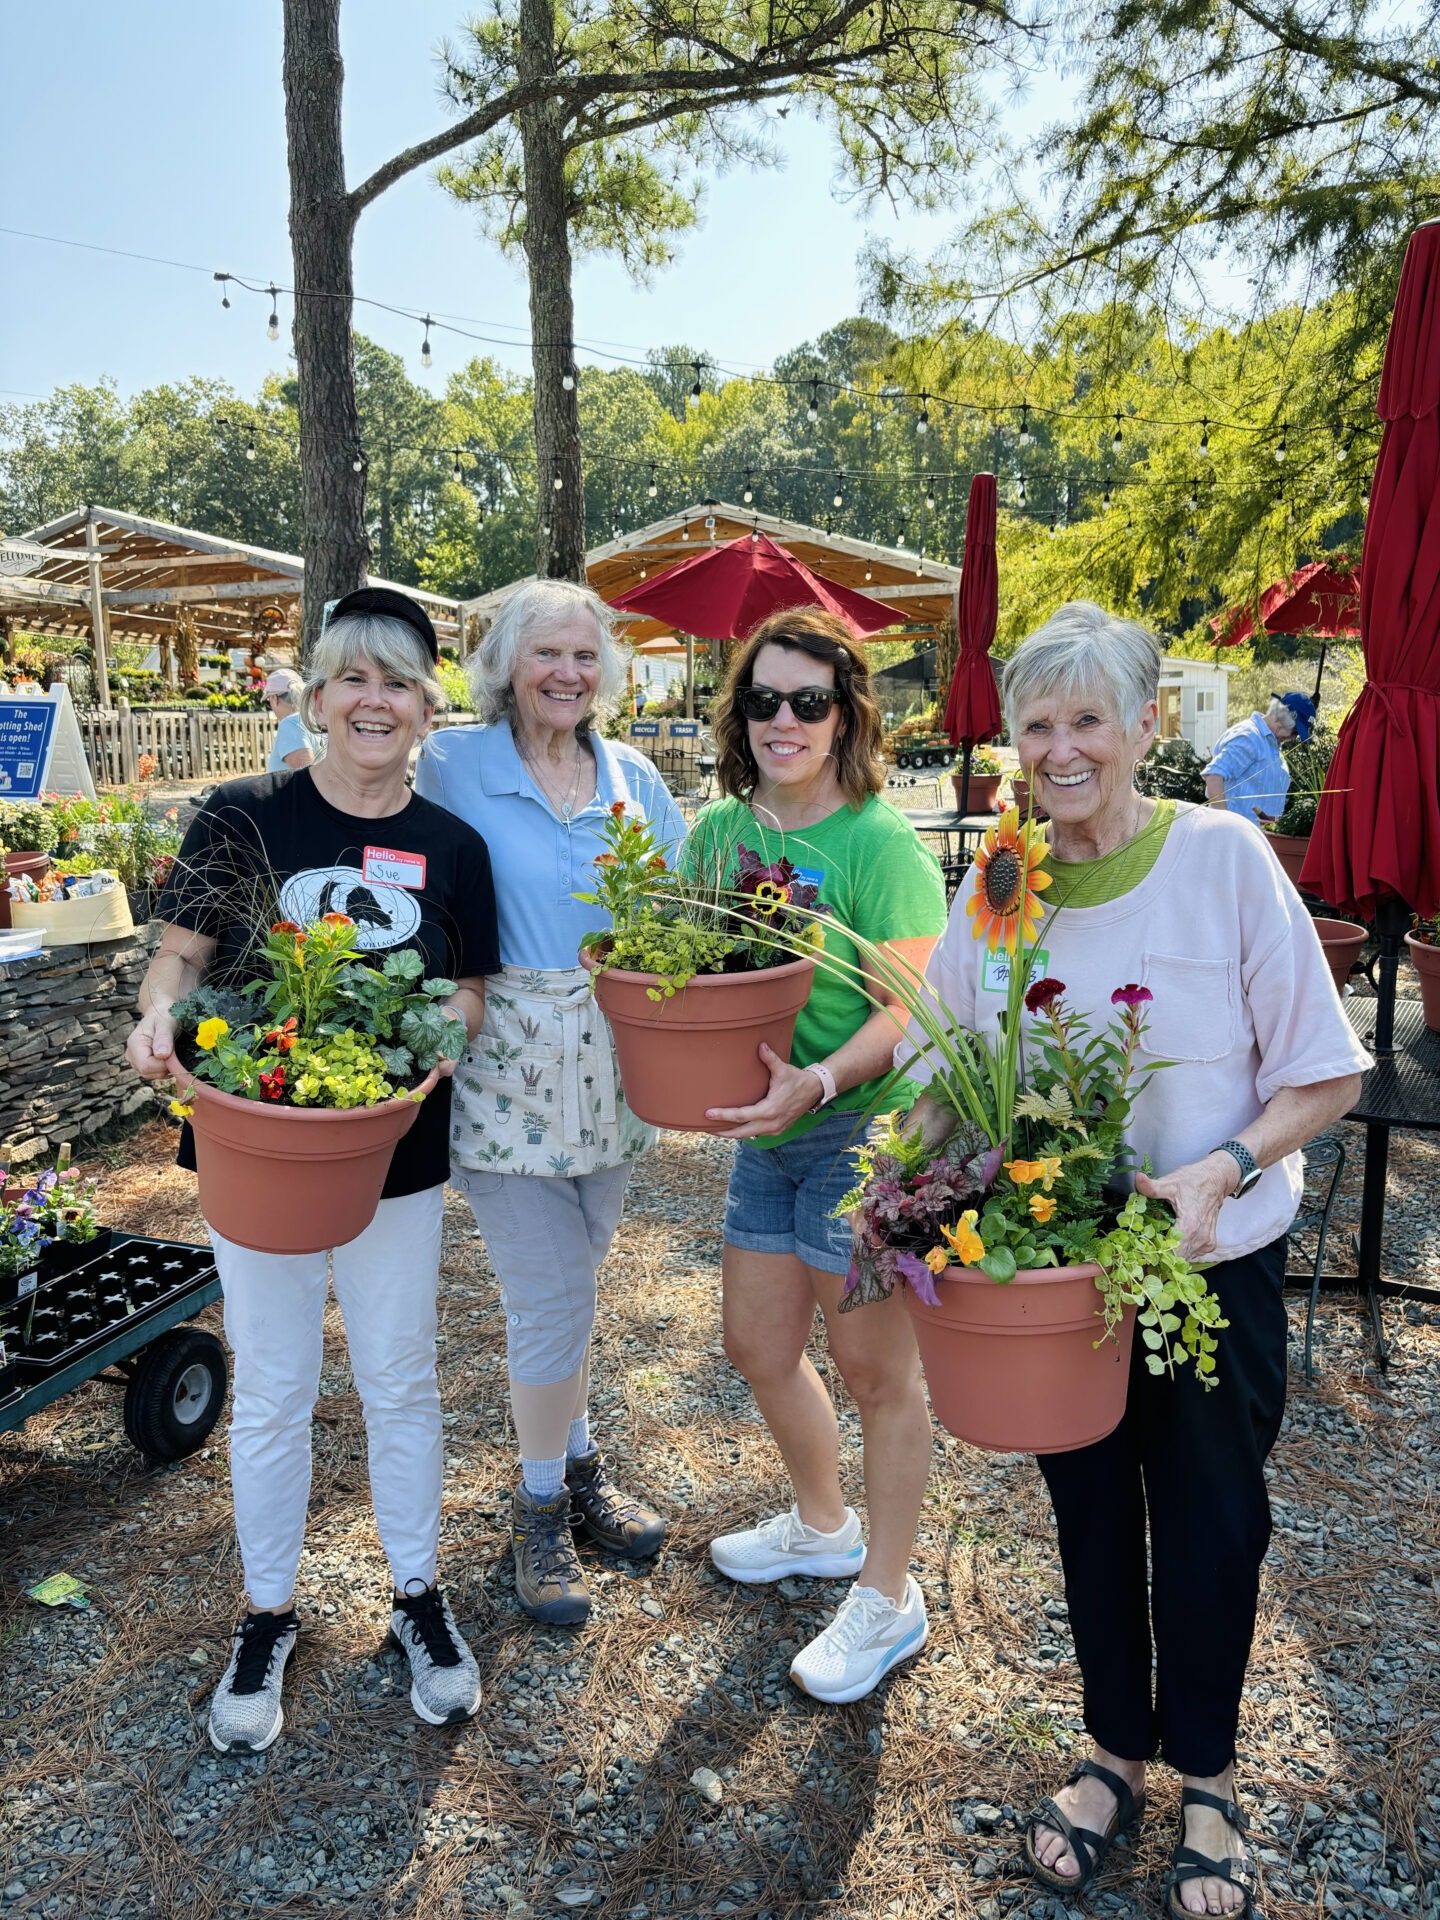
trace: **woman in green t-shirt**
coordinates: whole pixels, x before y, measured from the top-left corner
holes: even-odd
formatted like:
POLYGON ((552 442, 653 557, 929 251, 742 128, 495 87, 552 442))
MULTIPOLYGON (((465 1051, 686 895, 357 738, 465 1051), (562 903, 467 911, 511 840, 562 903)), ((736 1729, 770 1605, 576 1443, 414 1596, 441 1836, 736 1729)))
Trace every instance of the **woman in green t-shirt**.
MULTIPOLYGON (((898 1027, 878 989, 873 997, 822 964, 797 1025, 789 1064, 762 1046, 771 1086, 756 1106, 708 1112, 738 1144, 724 1222, 723 1309, 726 1354, 746 1378, 787 1466, 797 1496, 790 1510, 711 1543, 719 1570, 745 1584, 776 1581, 788 1575, 859 1576, 833 1621, 794 1658, 790 1675, 807 1693, 831 1701, 857 1700, 925 1644, 927 1625, 923 1596, 908 1567, 930 1467, 930 1426, 913 1334, 898 1298, 843 1316, 838 1312, 850 1259, 850 1230, 832 1211, 854 1180, 852 1150, 864 1131, 865 1113, 890 1071, 898 1027), (828 1393, 806 1352, 817 1303, 825 1316, 830 1352, 860 1410, 870 1543, 840 1491, 837 1419, 828 1393)), ((714 717, 719 785, 727 797, 702 812, 684 851, 686 869, 723 878, 733 874, 741 845, 816 887, 826 907, 826 951, 856 963, 848 927, 921 972, 947 916, 940 870, 903 816, 881 798, 880 719, 864 658, 843 621, 813 606, 773 615, 749 636, 732 663, 714 717)))

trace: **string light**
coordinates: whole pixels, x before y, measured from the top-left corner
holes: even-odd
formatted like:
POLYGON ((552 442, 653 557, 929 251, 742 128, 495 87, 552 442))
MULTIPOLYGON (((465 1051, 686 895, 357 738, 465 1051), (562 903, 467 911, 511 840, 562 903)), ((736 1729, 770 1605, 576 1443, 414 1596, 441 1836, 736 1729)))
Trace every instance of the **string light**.
POLYGON ((640 568, 639 578, 642 582, 648 578, 648 569, 643 563, 640 568))
POLYGON ((811 378, 809 397, 807 408, 807 422, 812 425, 818 423, 818 379, 811 378))
POLYGON ((256 460, 257 454, 255 435, 256 429, 252 423, 248 428, 248 441, 245 451, 245 458, 252 462, 256 460))
POLYGON ((1049 537, 1053 540, 1057 535, 1058 530, 1056 514, 1054 509, 1052 509, 1049 518, 1049 537))
POLYGON ((870 583, 873 577, 871 566, 867 563, 865 570, 864 577, 866 583, 870 583))
POLYGON ((1360 505, 1362 513, 1368 513, 1371 500, 1370 486, 1368 480, 1363 483, 1360 498, 1360 505))
POLYGON ((1017 479, 1017 506, 1024 508, 1028 503, 1028 497, 1025 473, 1020 472, 1017 479))
POLYGON ((832 504, 837 509, 843 507, 844 499, 843 489, 845 476, 843 470, 839 470, 835 477, 833 499, 832 504))
POLYGON ((352 471, 358 474, 364 471, 365 463, 364 455, 357 454, 352 461, 352 471))
POLYGON ((897 547, 903 550, 906 544, 907 536, 907 528, 905 520, 902 518, 899 525, 899 530, 896 542, 897 547))
POLYGON ((573 391, 576 383, 573 359, 573 347, 567 346, 567 363, 563 372, 561 382, 562 390, 568 392, 573 391))
POLYGON ((424 331, 420 355, 422 368, 429 369, 433 363, 430 336, 432 324, 431 316, 427 314, 424 321, 424 331))
POLYGON ((1021 448, 1025 448, 1032 444, 1032 438, 1029 428, 1029 403, 1022 403, 1020 413, 1020 423, 1018 437, 1018 443, 1021 448))
POLYGON ((688 397, 688 404, 693 408, 698 407, 702 393, 703 363, 698 360, 691 363, 694 375, 694 379, 688 397))
POLYGON ((922 391, 921 398, 921 410, 916 425, 917 436, 927 434, 930 426, 929 409, 929 396, 928 391, 922 391))
POLYGON ((1114 417, 1115 423, 1111 443, 1112 451, 1118 455, 1122 451, 1123 443, 1123 436, 1121 420, 1121 416, 1118 411, 1114 417))
POLYGON ((1283 463, 1288 457, 1288 423, 1282 423, 1280 437, 1274 448, 1274 457, 1277 463, 1283 463))
POLYGON ((681 538, 683 542, 688 542, 690 538, 688 523, 688 517, 682 527, 681 538))
POLYGON ((1195 513, 1198 509, 1199 504, 1198 495, 1198 483, 1192 477, 1187 503, 1188 512, 1195 513))
POLYGON ((1201 433, 1197 450, 1200 457, 1208 458, 1210 453, 1208 423, 1208 419, 1201 419, 1201 433))
POLYGON ((752 545, 758 545, 760 537, 760 533, 758 525, 758 516, 752 516, 752 526, 750 538, 752 545))
POLYGON ((1108 514, 1112 505, 1112 490, 1111 486, 1107 481, 1102 497, 1102 512, 1108 514))
POLYGON ((754 498, 752 469, 746 468, 744 478, 744 488, 742 494, 742 502, 747 505, 752 503, 754 498))
POLYGON ((456 448, 453 453, 452 480, 457 483, 463 482, 463 474, 460 462, 460 449, 456 448))
POLYGON ((557 459, 552 482, 552 490, 557 493, 563 490, 564 481, 559 462, 557 459))
POLYGON ((651 499, 656 498, 658 493, 657 470, 656 463, 652 461, 649 465, 649 477, 646 489, 647 497, 651 499))
POLYGON ((268 339, 273 342, 278 341, 279 335, 279 322, 277 301, 278 295, 278 288, 272 283, 269 289, 271 308, 266 330, 268 339))
POLYGON ((936 502, 935 497, 936 481, 932 475, 926 482, 925 505, 928 510, 934 511, 936 502))

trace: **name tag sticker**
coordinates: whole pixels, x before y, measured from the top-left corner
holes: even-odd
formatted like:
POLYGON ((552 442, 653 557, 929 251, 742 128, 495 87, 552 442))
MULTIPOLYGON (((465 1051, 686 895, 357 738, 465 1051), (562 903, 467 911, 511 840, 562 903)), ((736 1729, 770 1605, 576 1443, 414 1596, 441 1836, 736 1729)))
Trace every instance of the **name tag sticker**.
MULTIPOLYGON (((985 956, 982 972, 982 991, 1007 994, 1010 984, 1012 957, 1003 951, 985 956)), ((1046 976, 1050 957, 1047 951, 1038 950, 1032 954, 1027 987, 1046 976)))
POLYGON ((365 847, 362 870, 366 882, 396 886, 412 890, 423 890, 426 879, 426 856, 382 847, 365 847))

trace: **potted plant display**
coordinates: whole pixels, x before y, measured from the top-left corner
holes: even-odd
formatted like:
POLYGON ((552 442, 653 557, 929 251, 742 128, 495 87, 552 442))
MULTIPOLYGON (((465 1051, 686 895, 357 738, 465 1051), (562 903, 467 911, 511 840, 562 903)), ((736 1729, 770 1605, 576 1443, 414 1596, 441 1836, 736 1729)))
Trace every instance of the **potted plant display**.
POLYGON ((1298 888, 1320 798, 1335 746, 1334 736, 1326 726, 1317 723, 1309 741, 1288 746, 1284 755, 1290 772, 1290 783, 1284 808, 1269 836, 1271 845, 1283 870, 1298 888))
MULTIPOLYGON (((0 852, 3 856, 3 881, 22 876, 37 880, 48 870, 50 853, 57 844, 58 830, 50 810, 38 802, 13 801, 0 803, 0 852)), ((0 886, 0 927, 11 926, 10 895, 7 884, 0 886)))
POLYGON ((1431 1031, 1440 1032, 1440 916, 1425 917, 1415 916, 1406 939, 1411 961, 1418 975, 1425 1024, 1431 1031))
POLYGON ((999 759, 988 746, 976 746, 971 754, 967 800, 963 756, 950 771, 957 808, 967 807, 974 812, 993 812, 996 807, 1003 770, 999 759))
POLYGON ((855 1228, 855 1249, 843 1304, 849 1309, 900 1289, 913 1320, 936 1417, 957 1436, 991 1449, 1049 1453, 1091 1444, 1117 1425, 1125 1407, 1131 1343, 1137 1328, 1152 1372, 1193 1365, 1202 1383, 1211 1381, 1222 1318, 1202 1274, 1182 1258, 1172 1216, 1163 1205, 1127 1189, 1136 1165, 1124 1137, 1136 1098, 1165 1063, 1141 1056, 1151 991, 1134 983, 1116 985, 1111 1019, 1102 1031, 1066 1004, 1063 982, 1028 979, 1040 923, 1046 844, 1041 828, 1009 809, 976 855, 982 881, 970 903, 977 934, 1010 953, 1006 1004, 999 1041, 957 1027, 904 970, 852 935, 863 962, 911 1017, 911 1033, 934 1073, 929 1092, 955 1115, 956 1129, 938 1152, 890 1119, 876 1141, 860 1149, 861 1180, 841 1205, 855 1228), (990 868, 1016 908, 1002 920, 988 910, 990 868))
POLYGON ((355 922, 332 912, 306 927, 285 920, 272 925, 260 954, 265 974, 238 993, 201 986, 175 1004, 181 1095, 171 1109, 194 1124, 201 1212, 226 1239, 263 1252, 316 1252, 354 1239, 373 1220, 395 1145, 414 1122, 420 1101, 436 1084, 440 1059, 457 1060, 467 1044, 464 1021, 437 1003, 457 990, 450 979, 422 979, 423 961, 413 949, 392 949, 379 967, 367 964, 357 944, 355 922), (295 1177, 274 1178, 282 1163, 295 1177))
POLYGON ((802 881, 788 861, 768 864, 742 847, 733 881, 685 882, 670 869, 647 822, 616 801, 605 824, 606 850, 596 856, 596 890, 576 897, 609 913, 610 928, 585 938, 579 958, 594 971, 595 998, 611 1025, 625 1098, 634 1113, 651 1124, 684 1130, 712 1130, 705 1110, 751 1104, 763 1098, 770 1077, 757 1052, 761 1041, 788 1060, 796 1017, 808 998, 822 932, 815 906, 816 888, 802 881))
POLYGON ((116 873, 126 893, 134 923, 144 925, 152 916, 157 896, 179 847, 178 809, 173 807, 157 818, 137 789, 133 788, 122 794, 109 794, 95 802, 78 795, 54 798, 50 805, 59 836, 56 858, 74 870, 102 869, 116 873))

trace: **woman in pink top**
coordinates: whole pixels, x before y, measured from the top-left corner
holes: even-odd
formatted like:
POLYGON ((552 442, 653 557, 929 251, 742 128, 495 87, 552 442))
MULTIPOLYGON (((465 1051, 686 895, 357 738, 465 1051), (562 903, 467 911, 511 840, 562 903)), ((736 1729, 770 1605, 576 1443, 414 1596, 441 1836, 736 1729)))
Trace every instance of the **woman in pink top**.
MULTIPOLYGON (((1174 1206, 1185 1254, 1203 1264, 1226 1317, 1217 1386, 1205 1392, 1190 1370, 1173 1379, 1149 1374, 1137 1342, 1124 1420, 1103 1442, 1040 1460, 1054 1509, 1093 1754, 1029 1817, 1024 1846, 1035 1877, 1070 1896, 1090 1885, 1114 1839, 1139 1820, 1147 1761, 1159 1756, 1182 1774, 1182 1826, 1165 1889, 1171 1914, 1247 1914, 1255 1881, 1232 1785, 1236 1730, 1270 1516, 1262 1468, 1283 1419, 1286 1380, 1285 1239, 1302 1193, 1302 1146, 1353 1106, 1367 1059, 1345 1018, 1316 933, 1257 827, 1235 815, 1146 799, 1132 777, 1155 737, 1160 653, 1150 634, 1087 603, 1072 603, 1024 641, 1005 669, 1004 694, 1011 739, 1050 823, 1052 886, 1040 938, 1039 971, 1065 982, 1067 1004, 1103 1024, 1115 986, 1135 982, 1152 992, 1146 1050, 1175 1064, 1153 1077, 1136 1106, 1129 1145, 1159 1172, 1136 1183, 1174 1206)), ((926 975, 958 1024, 994 1034, 1006 1000, 984 969, 985 945, 972 939, 963 887, 926 975)), ((913 1114, 938 1141, 954 1124, 936 1100, 922 1094, 913 1114)))

